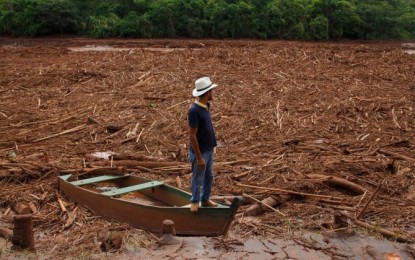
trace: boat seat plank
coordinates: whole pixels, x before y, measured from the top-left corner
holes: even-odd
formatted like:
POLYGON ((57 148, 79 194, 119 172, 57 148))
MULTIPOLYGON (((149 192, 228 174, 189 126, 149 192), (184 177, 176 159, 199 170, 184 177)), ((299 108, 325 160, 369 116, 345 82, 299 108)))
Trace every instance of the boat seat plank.
POLYGON ((131 192, 155 187, 163 185, 165 183, 158 181, 150 181, 152 182, 148 182, 136 185, 126 187, 109 191, 108 191, 101 193, 102 195, 109 196, 114 196, 123 194, 131 192))
POLYGON ((72 185, 77 186, 89 184, 100 182, 117 179, 126 177, 124 176, 108 176, 104 175, 106 176, 100 176, 86 179, 70 182, 72 185))

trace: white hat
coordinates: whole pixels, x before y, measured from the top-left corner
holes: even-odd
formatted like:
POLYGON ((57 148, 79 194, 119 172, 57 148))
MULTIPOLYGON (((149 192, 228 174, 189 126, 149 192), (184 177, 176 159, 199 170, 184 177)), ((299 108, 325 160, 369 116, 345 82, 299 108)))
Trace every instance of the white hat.
POLYGON ((218 86, 217 84, 213 84, 210 79, 209 77, 204 77, 197 79, 195 82, 195 88, 192 93, 194 97, 198 97, 202 95, 208 91, 218 86))

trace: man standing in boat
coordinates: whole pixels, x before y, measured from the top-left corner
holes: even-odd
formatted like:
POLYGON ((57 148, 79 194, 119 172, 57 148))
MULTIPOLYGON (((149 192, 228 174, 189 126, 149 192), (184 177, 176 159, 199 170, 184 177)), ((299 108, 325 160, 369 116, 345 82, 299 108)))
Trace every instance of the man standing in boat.
POLYGON ((191 106, 188 112, 188 118, 190 142, 189 157, 192 167, 192 171, 191 190, 192 194, 191 201, 191 212, 198 212, 200 202, 203 207, 216 207, 219 205, 211 200, 210 199, 211 190, 213 181, 213 165, 214 149, 217 144, 216 138, 210 114, 210 105, 209 101, 213 100, 213 89, 218 85, 212 83, 209 77, 203 77, 195 80, 195 88, 192 93, 197 99, 191 106))

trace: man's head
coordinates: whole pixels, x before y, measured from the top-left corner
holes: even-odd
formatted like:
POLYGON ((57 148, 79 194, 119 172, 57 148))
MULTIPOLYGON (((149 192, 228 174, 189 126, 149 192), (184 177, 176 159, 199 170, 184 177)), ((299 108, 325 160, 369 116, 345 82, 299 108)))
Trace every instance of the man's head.
POLYGON ((212 98, 212 89, 218 86, 216 85, 218 84, 213 84, 210 79, 209 77, 204 77, 197 79, 195 82, 195 88, 192 93, 194 97, 201 97, 205 95, 209 95, 210 96, 209 100, 213 99, 212 98))

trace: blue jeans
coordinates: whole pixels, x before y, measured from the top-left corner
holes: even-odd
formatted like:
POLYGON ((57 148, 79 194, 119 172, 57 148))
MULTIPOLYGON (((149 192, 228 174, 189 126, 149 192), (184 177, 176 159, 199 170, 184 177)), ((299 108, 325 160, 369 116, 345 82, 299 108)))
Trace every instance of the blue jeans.
POLYGON ((192 168, 191 193, 192 191, 191 203, 197 203, 200 201, 208 201, 210 196, 213 180, 214 175, 213 174, 213 151, 202 152, 202 156, 205 161, 205 168, 199 168, 197 164, 197 159, 193 151, 189 151, 189 161, 191 162, 192 168))

